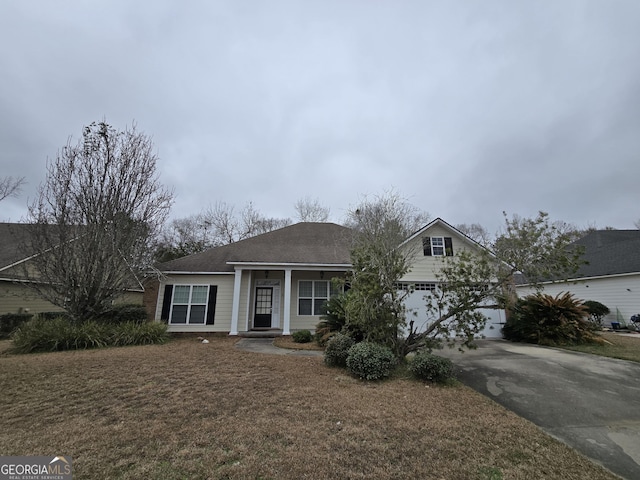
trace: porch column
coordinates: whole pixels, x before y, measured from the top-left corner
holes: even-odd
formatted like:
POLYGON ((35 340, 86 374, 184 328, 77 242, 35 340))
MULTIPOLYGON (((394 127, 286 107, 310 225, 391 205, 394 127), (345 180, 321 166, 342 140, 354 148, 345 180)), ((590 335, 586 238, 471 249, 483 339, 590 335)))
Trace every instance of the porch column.
POLYGON ((232 305, 232 312, 230 332, 229 335, 238 335, 239 308, 240 294, 242 275, 243 270, 236 267, 235 272, 232 305))
POLYGON ((284 298, 283 321, 283 335, 290 335, 291 295, 292 283, 291 279, 292 275, 292 271, 290 268, 285 270, 284 298))

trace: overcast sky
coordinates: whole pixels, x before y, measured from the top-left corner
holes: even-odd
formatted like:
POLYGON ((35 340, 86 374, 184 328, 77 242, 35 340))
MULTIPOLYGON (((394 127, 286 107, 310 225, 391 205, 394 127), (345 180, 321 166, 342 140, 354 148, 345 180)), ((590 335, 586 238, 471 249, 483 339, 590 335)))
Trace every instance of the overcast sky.
POLYGON ((176 190, 172 217, 185 217, 221 200, 240 208, 250 201, 267 217, 295 217, 294 202, 308 195, 331 209, 331 220, 337 221, 365 195, 374 196, 392 188, 421 208, 451 223, 480 223, 493 232, 502 224, 502 210, 530 217, 544 209, 554 218, 583 226, 631 228, 640 215, 640 0, 328 1, 171 1, 3 0, 0 4, 0 176, 26 177, 28 183, 19 197, 0 202, 0 221, 20 221, 45 174, 47 161, 72 137, 76 142, 86 124, 104 119, 120 130, 132 123, 152 137, 159 156, 160 181, 176 190))

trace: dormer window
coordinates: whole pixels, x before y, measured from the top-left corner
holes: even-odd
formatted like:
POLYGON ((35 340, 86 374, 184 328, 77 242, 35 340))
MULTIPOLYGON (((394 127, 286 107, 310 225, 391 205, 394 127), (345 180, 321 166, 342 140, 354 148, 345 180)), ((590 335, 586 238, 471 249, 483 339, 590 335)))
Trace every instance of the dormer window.
POLYGON ((435 236, 433 237, 423 237, 423 252, 425 256, 453 256, 452 237, 441 237, 435 236))

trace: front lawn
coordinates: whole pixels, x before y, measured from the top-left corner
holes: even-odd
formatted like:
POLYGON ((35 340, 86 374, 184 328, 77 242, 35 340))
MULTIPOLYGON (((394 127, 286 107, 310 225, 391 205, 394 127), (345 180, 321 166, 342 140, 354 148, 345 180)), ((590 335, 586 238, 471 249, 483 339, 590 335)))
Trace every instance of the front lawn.
POLYGON ((321 357, 256 354, 235 350, 233 338, 211 338, 209 345, 187 338, 160 345, 25 355, 0 355, 0 455, 72 455, 74 464, 74 478, 173 479, 239 478, 264 479, 391 479, 613 479, 617 478, 524 420, 465 386, 436 387, 400 378, 381 383, 364 383, 348 377, 342 370, 325 367, 321 357))
POLYGON ((633 336, 624 336, 617 333, 603 332, 599 335, 607 342, 603 345, 593 344, 587 344, 571 346, 560 346, 560 348, 575 351, 637 362, 640 362, 640 333, 633 336))

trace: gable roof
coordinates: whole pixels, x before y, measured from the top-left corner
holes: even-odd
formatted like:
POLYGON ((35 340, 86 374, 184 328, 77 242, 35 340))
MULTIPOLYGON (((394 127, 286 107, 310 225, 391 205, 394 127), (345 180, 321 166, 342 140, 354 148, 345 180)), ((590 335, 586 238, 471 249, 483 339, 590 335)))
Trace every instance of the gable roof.
POLYGON ((640 230, 595 230, 573 243, 576 245, 581 245, 586 249, 583 258, 589 264, 582 265, 577 273, 576 278, 601 276, 640 272, 640 230))
POLYGON ((205 251, 160 264, 157 269, 164 272, 233 272, 235 263, 271 264, 282 265, 289 264, 350 266, 350 253, 352 229, 332 223, 302 222, 230 244, 209 249, 205 251))
POLYGON ((488 250, 488 249, 466 235, 462 232, 451 225, 439 217, 432 221, 427 224, 419 230, 411 235, 408 239, 403 242, 402 245, 406 244, 414 239, 419 236, 423 235, 426 231, 435 226, 439 226, 449 231, 467 243, 477 248, 480 248, 484 250, 488 250))

